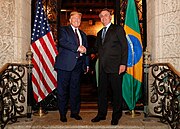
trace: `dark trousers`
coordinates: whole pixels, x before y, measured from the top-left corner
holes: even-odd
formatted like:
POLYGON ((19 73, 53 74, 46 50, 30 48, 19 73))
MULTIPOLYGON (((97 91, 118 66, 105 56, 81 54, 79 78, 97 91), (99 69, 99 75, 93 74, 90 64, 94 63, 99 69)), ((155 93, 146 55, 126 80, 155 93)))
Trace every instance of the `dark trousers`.
POLYGON ((102 117, 103 117, 107 115, 108 103, 108 96, 107 98, 108 92, 108 86, 111 86, 112 92, 112 99, 113 109, 112 118, 117 119, 119 119, 121 117, 122 113, 122 75, 120 75, 117 73, 106 73, 102 68, 100 72, 99 78, 98 95, 98 115, 102 117))
POLYGON ((75 68, 71 71, 67 71, 58 69, 57 74, 58 85, 57 89, 58 95, 58 106, 60 114, 61 115, 66 115, 66 114, 68 110, 68 102, 70 102, 70 107, 72 115, 73 114, 79 114, 80 110, 80 76, 82 72, 82 60, 78 60, 76 65, 75 68))

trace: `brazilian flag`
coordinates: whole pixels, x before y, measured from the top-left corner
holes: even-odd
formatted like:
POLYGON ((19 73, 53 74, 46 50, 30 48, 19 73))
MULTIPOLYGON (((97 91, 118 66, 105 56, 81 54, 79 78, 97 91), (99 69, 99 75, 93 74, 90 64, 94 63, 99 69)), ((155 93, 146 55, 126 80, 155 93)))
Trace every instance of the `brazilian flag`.
POLYGON ((128 0, 127 9, 126 13, 124 29, 125 29, 127 41, 128 41, 128 54, 127 71, 124 76, 123 78, 122 89, 123 98, 124 98, 129 108, 129 110, 134 110, 136 103, 141 96, 142 92, 141 86, 142 80, 142 72, 143 54, 142 43, 141 38, 139 25, 137 12, 136 10, 136 6, 134 0, 128 0))

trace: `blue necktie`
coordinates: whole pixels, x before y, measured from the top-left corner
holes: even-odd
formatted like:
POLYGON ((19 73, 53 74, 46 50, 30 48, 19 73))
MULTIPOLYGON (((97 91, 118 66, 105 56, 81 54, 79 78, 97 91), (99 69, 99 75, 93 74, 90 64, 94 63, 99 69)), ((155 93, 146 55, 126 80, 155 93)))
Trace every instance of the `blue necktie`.
POLYGON ((106 28, 108 27, 103 27, 102 34, 102 44, 104 41, 106 33, 106 28))

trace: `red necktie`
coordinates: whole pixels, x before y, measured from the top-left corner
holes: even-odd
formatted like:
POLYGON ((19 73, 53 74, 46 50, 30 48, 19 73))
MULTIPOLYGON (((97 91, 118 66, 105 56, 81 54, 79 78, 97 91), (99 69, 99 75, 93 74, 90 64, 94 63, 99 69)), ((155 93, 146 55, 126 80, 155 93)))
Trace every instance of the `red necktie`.
MULTIPOLYGON (((75 35, 77 40, 78 46, 80 46, 80 42, 79 37, 77 31, 77 29, 75 29, 75 35)), ((80 58, 80 53, 78 51, 78 55, 80 58)))
POLYGON ((79 37, 77 31, 77 29, 75 29, 75 35, 77 40, 78 46, 80 46, 80 42, 79 37))

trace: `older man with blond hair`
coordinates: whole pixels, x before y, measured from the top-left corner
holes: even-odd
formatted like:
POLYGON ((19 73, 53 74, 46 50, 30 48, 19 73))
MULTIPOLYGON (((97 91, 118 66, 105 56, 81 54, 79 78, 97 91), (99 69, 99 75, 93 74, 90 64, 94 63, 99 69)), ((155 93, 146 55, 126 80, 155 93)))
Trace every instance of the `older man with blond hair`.
POLYGON ((88 67, 88 56, 83 55, 86 51, 87 46, 88 47, 86 34, 82 31, 79 28, 79 27, 81 23, 81 18, 82 14, 80 12, 74 11, 70 13, 70 17, 69 19, 70 25, 61 27, 60 30, 58 49, 58 54, 56 58, 55 64, 55 68, 57 71, 57 76, 58 84, 57 88, 58 96, 58 105, 60 116, 60 121, 65 122, 67 122, 67 118, 66 116, 68 109, 68 102, 70 102, 70 108, 71 112, 70 117, 75 119, 76 120, 82 120, 82 117, 79 115, 80 111, 80 77, 84 69, 87 73, 88 67))

